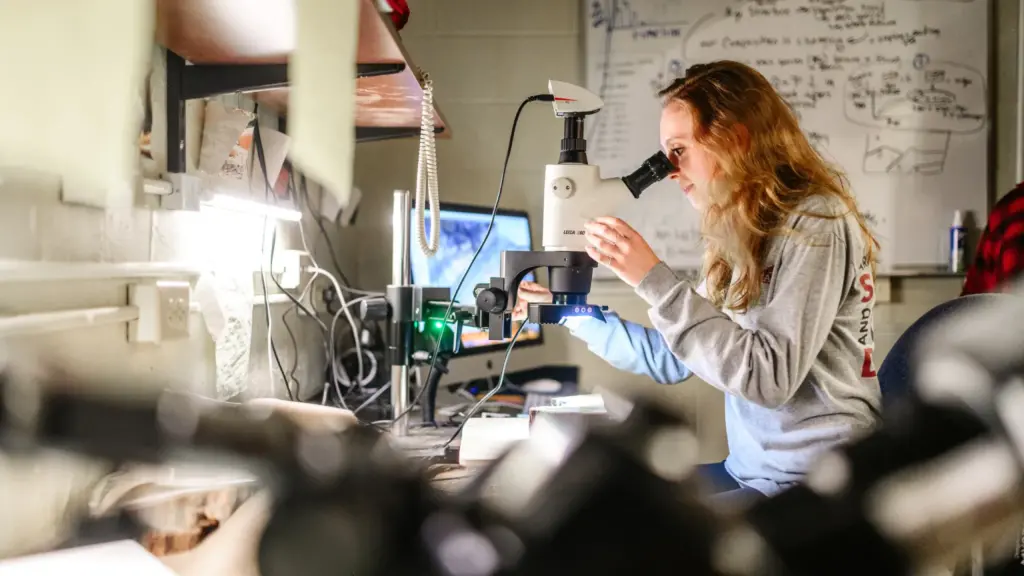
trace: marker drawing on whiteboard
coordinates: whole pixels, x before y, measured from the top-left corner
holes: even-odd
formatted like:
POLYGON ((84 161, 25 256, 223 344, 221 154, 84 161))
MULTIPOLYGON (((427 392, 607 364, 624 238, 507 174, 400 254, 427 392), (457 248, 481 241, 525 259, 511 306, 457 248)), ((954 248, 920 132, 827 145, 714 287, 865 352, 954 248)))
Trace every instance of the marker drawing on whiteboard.
MULTIPOLYGON (((588 132, 587 139, 595 142, 608 137, 609 125, 612 121, 607 112, 611 107, 609 89, 615 82, 616 73, 612 68, 617 46, 624 42, 640 42, 677 41, 683 39, 684 31, 689 24, 688 18, 677 16, 679 2, 667 0, 636 3, 629 0, 590 0, 590 28, 603 30, 603 59, 599 64, 600 84, 596 92, 606 103, 606 113, 598 114, 587 127, 588 132)), ((653 95, 665 86, 668 79, 681 75, 671 73, 683 68, 677 58, 677 64, 669 70, 668 74, 661 72, 651 78, 652 105, 657 105, 653 95)))
POLYGON ((591 0, 590 7, 591 27, 614 31, 650 27, 683 27, 689 24, 687 19, 675 15, 678 2, 653 1, 641 2, 639 6, 635 6, 630 0, 591 0))
POLYGON ((983 129, 987 120, 987 97, 984 78, 981 73, 967 66, 951 62, 933 61, 925 54, 918 54, 909 62, 871 64, 855 70, 848 76, 844 98, 844 112, 850 121, 863 126, 877 128, 865 136, 865 149, 862 167, 865 173, 941 174, 944 170, 952 133, 967 134, 983 129))
MULTIPOLYGON (((591 7, 592 28, 604 27, 603 60, 601 64, 601 82, 597 95, 604 101, 607 89, 612 48, 612 40, 613 24, 617 16, 618 2, 613 0, 609 19, 604 18, 604 10, 602 0, 592 0, 591 7)), ((589 125, 590 134, 586 138, 596 141, 601 131, 603 120, 603 114, 597 114, 594 122, 589 125)))
POLYGON ((824 155, 827 150, 830 143, 830 138, 828 134, 814 131, 808 131, 806 133, 808 140, 811 145, 819 155, 824 155))
POLYGON ((944 169, 951 139, 950 132, 920 132, 922 133, 889 130, 868 133, 865 137, 865 150, 862 166, 864 173, 892 173, 932 175, 941 174, 944 169))
POLYGON ((911 63, 903 62, 892 64, 870 64, 851 72, 846 83, 844 112, 850 121, 867 127, 939 132, 972 133, 984 129, 987 117, 987 99, 984 75, 968 66, 951 62, 929 60, 925 55, 918 55, 911 63))
MULTIPOLYGON (((892 240, 883 247, 884 258, 891 262, 937 260, 933 241, 910 234, 897 224, 900 212, 921 202, 943 202, 984 175, 986 132, 992 123, 987 73, 989 54, 982 41, 990 16, 977 16, 983 4, 975 0, 895 0, 888 2, 857 2, 850 0, 597 0, 593 19, 586 18, 589 82, 596 93, 600 85, 607 108, 589 124, 599 125, 601 136, 593 141, 595 162, 613 171, 625 165, 633 150, 657 137, 659 104, 648 96, 694 64, 726 59, 742 62, 760 71, 789 105, 815 152, 848 175, 849 185, 879 238, 892 240), (904 194, 908 177, 928 184, 904 194), (660 58, 658 65, 642 66, 637 59, 642 56, 660 58)), ((643 234, 670 247, 662 250, 683 263, 700 253, 680 254, 693 248, 668 231, 696 229, 688 212, 673 222, 660 222, 658 212, 677 212, 671 190, 665 190, 664 205, 637 206, 631 215, 644 214, 643 234)), ((920 214, 923 225, 942 231, 951 221, 930 223, 931 211, 920 214)), ((964 196, 958 205, 962 210, 978 210, 976 198, 964 196)))

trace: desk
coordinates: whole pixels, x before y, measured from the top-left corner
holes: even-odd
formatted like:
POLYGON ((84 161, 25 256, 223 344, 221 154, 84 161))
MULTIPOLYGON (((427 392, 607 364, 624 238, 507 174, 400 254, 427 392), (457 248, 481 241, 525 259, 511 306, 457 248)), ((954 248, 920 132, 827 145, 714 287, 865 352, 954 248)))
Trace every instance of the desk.
POLYGON ((463 466, 458 463, 458 451, 461 441, 461 437, 455 439, 447 452, 437 448, 445 443, 455 431, 454 427, 442 428, 414 428, 409 430, 409 436, 399 439, 393 439, 401 451, 407 454, 414 459, 427 459, 425 472, 431 486, 444 493, 455 493, 467 486, 482 471, 482 466, 463 466))
POLYGON ((465 467, 458 464, 434 464, 428 467, 427 473, 431 486, 444 493, 449 494, 458 492, 466 487, 478 476, 482 469, 481 467, 465 467))

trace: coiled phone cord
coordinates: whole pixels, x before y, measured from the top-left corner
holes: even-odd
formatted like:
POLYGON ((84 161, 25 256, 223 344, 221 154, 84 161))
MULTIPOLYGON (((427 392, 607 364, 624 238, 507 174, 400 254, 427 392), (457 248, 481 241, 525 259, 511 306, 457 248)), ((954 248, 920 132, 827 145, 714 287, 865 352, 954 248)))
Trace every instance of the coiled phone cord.
POLYGON ((433 84, 428 74, 424 74, 424 82, 421 115, 421 126, 415 202, 416 200, 416 212, 417 238, 420 248, 424 255, 431 257, 437 253, 439 247, 440 209, 435 142, 433 102, 433 84), (431 217, 430 244, 426 242, 425 223, 426 219, 425 202, 429 198, 431 217))

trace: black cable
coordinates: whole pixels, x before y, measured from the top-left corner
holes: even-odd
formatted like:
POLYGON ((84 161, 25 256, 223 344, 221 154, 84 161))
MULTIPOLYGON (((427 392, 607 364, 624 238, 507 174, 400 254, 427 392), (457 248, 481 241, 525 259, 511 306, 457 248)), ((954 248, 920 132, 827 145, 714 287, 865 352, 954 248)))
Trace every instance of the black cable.
MULTIPOLYGON (((317 314, 304 305, 282 286, 273 273, 273 263, 276 246, 277 231, 275 226, 272 235, 269 261, 271 280, 280 292, 286 295, 296 308, 300 309, 316 321, 320 328, 324 346, 326 359, 330 369, 330 376, 336 392, 338 388, 337 369, 334 359, 336 352, 333 345, 333 334, 329 334, 327 326, 319 318, 317 314)), ((253 145, 259 160, 265 184, 265 202, 271 200, 271 190, 267 171, 264 151, 257 117, 253 131, 253 145)), ((294 368, 292 372, 292 380, 289 379, 281 362, 271 334, 269 339, 271 351, 285 381, 285 386, 290 399, 295 400, 290 384, 294 381, 294 368)), ((317 216, 310 211, 325 237, 338 273, 347 285, 349 283, 338 265, 325 229, 317 216)), ((261 274, 261 280, 264 296, 265 311, 267 317, 268 333, 271 329, 270 310, 265 274, 261 274)), ((282 319, 294 346, 296 354, 295 362, 297 367, 297 341, 282 314, 282 319)), ((289 172, 289 194, 298 199, 294 186, 294 174, 289 172)), ((258 102, 254 108, 254 114, 258 114, 258 102)), ((338 398, 339 402, 344 406, 344 398, 338 398)), ((308 194, 306 192, 307 207, 309 207, 308 194)), ((250 182, 252 174, 252 166, 250 166, 250 182)), ((276 195, 272 199, 277 202, 276 195)))
MULTIPOLYGON (((269 348, 281 374, 289 399, 294 401, 295 397, 291 389, 290 383, 273 341, 271 315, 268 291, 265 274, 262 270, 260 276, 264 301, 269 348)), ((255 118, 253 132, 253 144, 262 169, 265 182, 265 201, 270 200, 270 187, 266 169, 264 153, 260 136, 258 113, 258 102, 254 107, 254 113, 255 118)), ((261 262, 266 253, 265 240, 261 253, 261 262)), ((264 216, 264 237, 266 230, 268 216, 264 216)), ((272 244, 270 259, 272 263, 274 249, 272 244)), ((251 164, 249 176, 251 183, 252 171, 251 164)), ((268 375, 272 382, 273 374, 268 375)), ((275 238, 276 236, 276 222, 275 224, 275 238)))
MULTIPOLYGON (((328 247, 333 265, 338 273, 340 287, 344 292, 362 295, 383 296, 385 292, 356 289, 352 287, 350 282, 341 269, 335 253, 334 248, 321 221, 322 216, 318 214, 313 210, 305 183, 305 176, 301 175, 302 181, 302 202, 298 202, 299 194, 299 188, 294 182, 294 175, 292 174, 289 179, 289 186, 295 189, 294 195, 300 208, 304 203, 310 215, 316 222, 321 232, 328 247)), ((308 254, 312 260, 313 254, 308 254)))
MULTIPOLYGON (((281 374, 286 391, 290 400, 295 401, 295 396, 291 388, 291 384, 285 371, 273 340, 270 316, 271 312, 265 274, 260 274, 264 300, 264 304, 268 334, 268 339, 270 346, 270 351, 281 374)), ((273 257, 273 248, 271 248, 271 262, 273 257)), ((274 377, 271 373, 270 378, 274 377)))
POLYGON ((526 325, 524 321, 515 332, 508 346, 502 366, 497 385, 477 402, 471 408, 455 432, 440 448, 446 448, 459 436, 466 424, 475 413, 491 398, 503 387, 504 378, 511 352, 521 332, 526 325))
MULTIPOLYGON (((283 293, 292 303, 294 308, 302 311, 316 322, 320 330, 323 342, 324 349, 329 363, 333 360, 330 351, 328 331, 326 324, 320 320, 316 312, 311 310, 298 299, 293 296, 288 290, 284 288, 276 278, 271 273, 271 280, 281 293, 283 293)), ((273 256, 275 251, 276 241, 276 229, 271 238, 271 249, 270 266, 273 267, 273 256)), ((333 364, 331 374, 334 375, 333 364)))
MULTIPOLYGON (((310 306, 308 309, 292 297, 293 302, 303 310, 308 315, 316 321, 321 329, 321 333, 325 354, 325 360, 327 365, 330 388, 337 392, 339 388, 337 369, 335 362, 336 351, 334 341, 333 332, 333 328, 329 331, 326 324, 320 320, 312 298, 310 301, 310 306)), ((294 175, 290 173, 288 182, 289 188, 289 192, 294 198, 298 199, 298 191, 294 184, 294 175)), ((344 399, 339 395, 338 402, 340 406, 345 406, 344 399)), ((310 214, 315 217, 310 207, 310 214)), ((313 254, 309 254, 311 259, 313 254)))
MULTIPOLYGON (((277 231, 276 225, 272 234, 269 265, 271 269, 271 279, 275 286, 291 300, 293 304, 315 320, 321 329, 325 351, 326 360, 330 369, 329 376, 337 394, 338 387, 337 366, 336 366, 333 334, 328 334, 326 325, 312 312, 288 292, 273 275, 273 260, 276 249, 276 241, 277 231)), ((262 172, 265 182, 265 200, 270 200, 270 188, 261 136, 259 132, 257 122, 254 128, 253 141, 260 163, 262 172)), ((290 398, 294 399, 273 341, 271 337, 270 346, 283 376, 286 380, 286 385, 290 398)), ((292 188, 293 181, 290 175, 289 182, 289 194, 296 196, 295 192, 292 188)), ((265 296, 267 292, 264 274, 260 274, 265 296)), ((342 407, 346 407, 344 399, 340 394, 338 400, 342 407)), ((269 301, 265 301, 269 324, 269 301)), ((258 111, 258 103, 255 110, 258 111)))
POLYGON ((287 318, 288 314, 296 311, 298 307, 292 306, 283 313, 281 319, 293 347, 293 352, 292 364, 288 373, 289 379, 294 386, 294 392, 296 397, 301 399, 301 395, 299 392, 299 384, 295 376, 299 364, 298 359, 299 353, 297 340, 292 329, 288 323, 287 318))
POLYGON ((296 401, 296 398, 291 388, 291 383, 288 381, 286 373, 275 346, 272 337, 270 341, 271 345, 271 350, 278 368, 281 373, 289 400, 296 401))
POLYGON ((322 234, 328 249, 331 260, 343 284, 351 287, 352 284, 343 272, 331 241, 321 219, 321 215, 314 213, 309 197, 305 174, 302 174, 300 182, 302 195, 311 214, 322 234))
MULTIPOLYGON (((298 314, 299 306, 294 305, 290 307, 281 315, 281 320, 292 344, 294 352, 291 365, 288 376, 294 387, 294 394, 299 401, 302 401, 302 396, 300 392, 300 384, 295 375, 299 365, 299 354, 298 343, 294 333, 288 322, 288 314, 293 313, 298 314)), ((312 285, 312 279, 303 289, 299 296, 300 301, 312 285)))
MULTIPOLYGON (((345 402, 339 391, 340 387, 338 381, 337 366, 335 362, 336 348, 334 336, 334 323, 328 328, 324 322, 320 320, 318 312, 313 304, 312 299, 308 308, 282 287, 275 277, 271 274, 271 279, 280 291, 286 295, 296 306, 316 321, 321 330, 328 372, 331 388, 338 397, 338 403, 344 407, 345 402)), ((289 193, 297 198, 298 194, 293 188, 295 180, 289 178, 289 193)), ((273 256, 276 243, 276 229, 272 240, 271 261, 269 265, 273 266, 273 256)))
MULTIPOLYGON (((436 402, 436 397, 442 377, 449 372, 447 364, 450 359, 451 355, 447 353, 439 355, 440 366, 432 375, 428 374, 428 379, 424 385, 428 388, 422 404, 423 408, 422 413, 422 419, 424 424, 431 425, 435 424, 436 402)), ((436 360, 434 364, 439 364, 436 360)))
MULTIPOLYGON (((331 342, 330 347, 337 354, 337 345, 334 337, 336 332, 338 319, 344 313, 346 308, 350 308, 370 297, 368 296, 360 296, 342 305, 337 312, 333 315, 329 330, 330 340, 331 342)), ((363 387, 362 375, 358 375, 355 380, 349 377, 342 363, 342 369, 345 373, 350 388, 348 393, 344 395, 340 392, 340 388, 335 381, 335 394, 339 396, 339 401, 343 407, 346 406, 344 398, 349 394, 363 387)), ((371 354, 373 352, 363 347, 362 351, 371 354)), ((360 335, 353 333, 353 342, 360 335)), ((354 326, 349 327, 354 330, 354 326)))
MULTIPOLYGON (((554 96, 550 94, 537 94, 526 98, 519 106, 514 117, 496 197, 493 205, 489 223, 483 238, 453 293, 451 301, 444 315, 444 321, 448 323, 455 303, 455 296, 460 292, 461 288, 487 241, 491 233, 498 209, 503 190, 503 186, 512 150, 517 124, 521 113, 527 104, 536 101, 554 101, 554 96)), ((441 342, 441 338, 437 338, 429 362, 428 374, 425 382, 429 382, 432 376, 441 342)), ((393 419, 392 423, 396 422, 405 416, 419 403, 428 387, 424 385, 407 409, 393 419)))

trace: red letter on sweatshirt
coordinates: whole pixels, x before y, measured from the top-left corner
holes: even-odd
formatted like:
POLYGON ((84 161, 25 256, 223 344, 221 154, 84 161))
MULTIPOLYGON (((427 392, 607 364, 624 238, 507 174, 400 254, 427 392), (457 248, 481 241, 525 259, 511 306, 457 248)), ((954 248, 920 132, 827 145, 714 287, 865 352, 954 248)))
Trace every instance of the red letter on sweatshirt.
POLYGON ((862 377, 867 378, 876 377, 876 372, 872 366, 872 358, 873 348, 864 348, 864 359, 862 369, 862 377))
POLYGON ((862 298, 861 302, 864 303, 871 301, 873 297, 874 291, 871 274, 866 273, 862 275, 859 279, 862 288, 867 294, 862 298))

